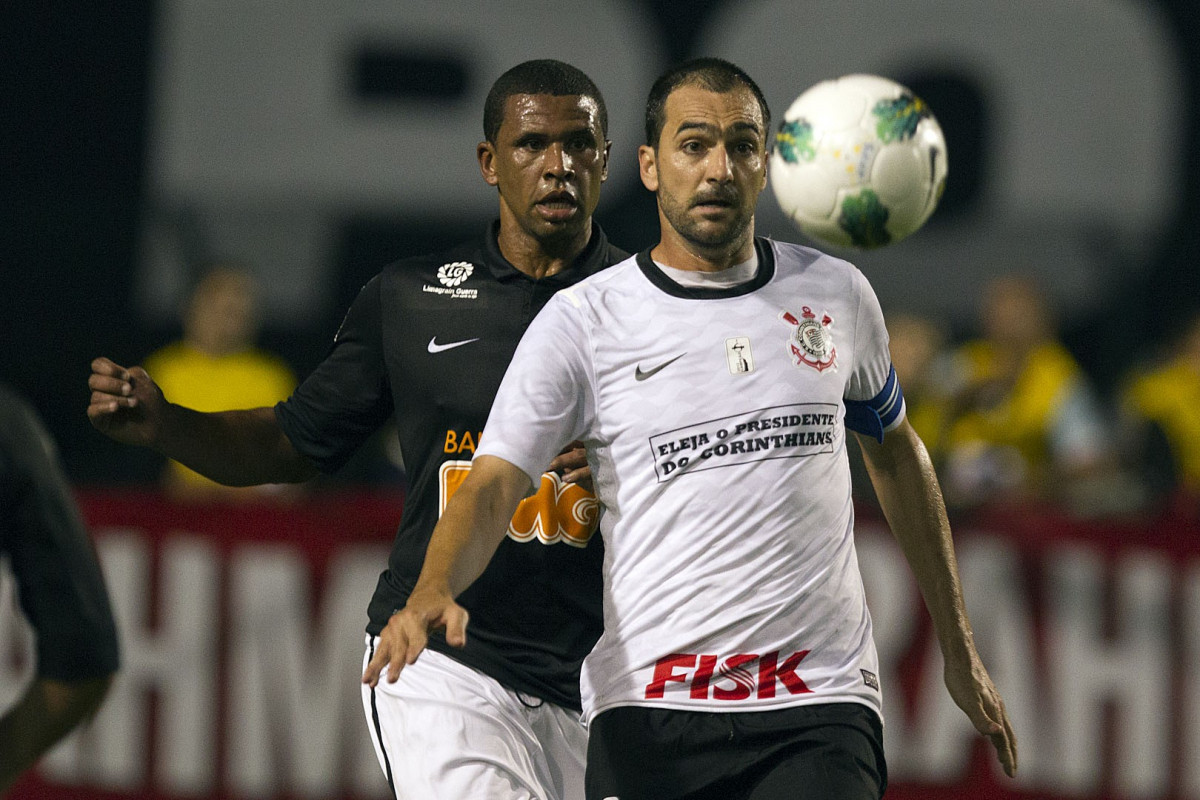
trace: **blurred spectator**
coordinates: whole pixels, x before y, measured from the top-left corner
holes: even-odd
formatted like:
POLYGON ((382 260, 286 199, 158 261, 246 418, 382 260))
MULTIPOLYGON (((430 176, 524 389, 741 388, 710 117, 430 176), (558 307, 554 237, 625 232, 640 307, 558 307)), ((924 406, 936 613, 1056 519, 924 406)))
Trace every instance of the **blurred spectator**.
POLYGON ((119 666, 117 634, 108 596, 95 551, 57 457, 56 448, 35 410, 17 393, 0 384, 0 553, 10 560, 21 608, 33 631, 36 651, 35 676, 21 698, 0 717, 0 795, 4 794, 22 772, 31 767, 44 752, 97 711, 119 666))
POLYGON ((1193 513, 1200 508, 1200 378, 1200 313, 1197 313, 1174 342, 1169 362, 1135 373, 1125 387, 1122 398, 1125 414, 1135 422, 1138 444, 1138 471, 1154 496, 1165 499, 1177 494, 1181 505, 1191 508, 1193 513))
POLYGON ((949 421, 949 401, 952 388, 952 366, 946 330, 934 320, 911 313, 888 314, 887 322, 890 338, 890 353, 905 399, 907 416, 925 444, 936 465, 940 466, 946 427, 949 421))
MULTIPOLYGON (((182 338, 149 355, 143 364, 170 401, 204 412, 272 405, 288 397, 298 382, 284 359, 256 347, 259 321, 256 283, 246 271, 229 265, 216 265, 203 274, 189 298, 182 318, 182 338)), ((240 499, 262 496, 263 488, 235 488, 223 486, 171 460, 164 474, 164 485, 169 494, 180 500, 240 499)))
MULTIPOLYGON (((949 420, 952 362, 946 330, 932 319, 914 313, 900 312, 886 314, 891 359, 905 398, 906 416, 923 441, 936 468, 941 473, 945 431, 949 420)), ((881 510, 858 446, 847 446, 852 478, 852 489, 855 500, 871 504, 877 511, 881 510)))
POLYGON ((1037 500, 1067 502, 1078 509, 1086 508, 1107 489, 1115 464, 1097 396, 1087 376, 1057 336, 1056 324, 1043 292, 1033 281, 1016 275, 994 279, 985 290, 980 315, 982 338, 965 343, 956 354, 957 377, 943 449, 947 455, 942 476, 948 502, 966 508, 991 500, 1037 500))

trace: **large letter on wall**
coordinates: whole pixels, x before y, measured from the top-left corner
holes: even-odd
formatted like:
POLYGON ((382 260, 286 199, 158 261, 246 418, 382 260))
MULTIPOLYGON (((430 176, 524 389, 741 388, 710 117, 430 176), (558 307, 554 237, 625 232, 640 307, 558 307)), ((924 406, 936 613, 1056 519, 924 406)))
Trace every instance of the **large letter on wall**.
MULTIPOLYGON (((96 538, 120 636, 122 667, 114 686, 90 729, 84 731, 85 745, 79 748, 84 774, 98 787, 127 790, 144 789, 151 746, 156 754, 153 784, 170 793, 193 795, 212 789, 215 781, 216 714, 219 558, 214 547, 200 538, 175 533, 166 539, 155 562, 148 538, 135 531, 110 530, 96 538), (151 692, 157 696, 156 715, 151 726, 151 692), (157 731, 153 744, 148 736, 151 730, 157 731), (157 572, 157 593, 151 591, 157 572)), ((68 778, 79 771, 64 759, 73 752, 69 749, 47 763, 49 776, 57 778, 61 768, 68 778)))
POLYGON ((1111 638, 1105 636, 1104 565, 1096 553, 1080 549, 1063 549, 1050 561, 1048 663, 1054 677, 1057 697, 1053 703, 1062 767, 1063 789, 1074 793, 1098 790, 1103 767, 1104 709, 1110 704, 1116 707, 1116 759, 1112 769, 1115 787, 1121 796, 1137 798, 1161 797, 1170 777, 1171 738, 1170 569, 1164 559, 1149 554, 1117 561, 1114 595, 1115 631, 1111 638))
MULTIPOLYGON (((345 786, 344 767, 361 765, 365 759, 354 757, 371 750, 359 689, 364 644, 365 608, 387 553, 378 548, 348 548, 332 561, 318 625, 310 624, 312 574, 301 552, 289 545, 248 545, 235 551, 230 569, 231 600, 230 707, 228 747, 229 783, 241 795, 266 797, 288 789, 304 797, 329 797, 345 786)), ((376 777, 375 788, 387 790, 376 764, 368 774, 376 777)))

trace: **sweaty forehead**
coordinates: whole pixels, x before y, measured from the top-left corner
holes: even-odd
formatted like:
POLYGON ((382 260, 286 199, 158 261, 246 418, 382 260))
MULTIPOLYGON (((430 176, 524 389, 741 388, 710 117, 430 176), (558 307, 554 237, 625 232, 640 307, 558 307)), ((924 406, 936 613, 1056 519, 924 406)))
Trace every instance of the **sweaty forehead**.
POLYGON ((580 95, 517 94, 509 97, 505 102, 504 115, 500 130, 505 133, 514 132, 572 130, 583 128, 599 128, 599 106, 590 96, 580 95))
POLYGON ((722 130, 751 127, 762 135, 764 124, 761 109, 754 94, 746 87, 738 87, 728 92, 715 92, 696 85, 683 85, 674 90, 667 98, 665 106, 665 119, 664 132, 672 135, 681 129, 700 125, 713 126, 722 130))

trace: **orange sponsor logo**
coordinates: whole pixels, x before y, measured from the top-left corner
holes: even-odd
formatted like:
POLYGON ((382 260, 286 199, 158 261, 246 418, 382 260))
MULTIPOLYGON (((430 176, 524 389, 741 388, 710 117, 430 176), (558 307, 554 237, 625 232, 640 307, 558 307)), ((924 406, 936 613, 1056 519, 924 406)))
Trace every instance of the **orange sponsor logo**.
POLYGON ((481 433, 473 434, 469 431, 462 432, 461 438, 455 430, 447 430, 444 445, 444 453, 458 453, 469 452, 473 455, 481 433))
MULTIPOLYGON (((594 495, 576 484, 563 482, 557 474, 548 472, 542 475, 538 491, 521 502, 509 525, 507 535, 516 541, 525 542, 536 540, 544 544, 564 543, 576 547, 585 547, 596 529, 599 517, 599 504, 594 495)), ((471 461, 447 461, 442 464, 439 473, 440 514, 444 511, 449 499, 462 484, 470 469, 471 461)))

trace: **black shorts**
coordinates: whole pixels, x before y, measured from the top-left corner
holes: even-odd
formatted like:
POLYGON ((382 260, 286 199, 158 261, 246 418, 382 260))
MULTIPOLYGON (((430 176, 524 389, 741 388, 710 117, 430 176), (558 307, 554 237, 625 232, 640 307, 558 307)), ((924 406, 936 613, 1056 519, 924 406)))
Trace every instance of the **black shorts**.
POLYGON ((880 800, 887 785, 880 718, 866 706, 847 702, 756 712, 696 712, 628 706, 605 710, 590 725, 586 778, 586 800, 809 800, 880 800))

